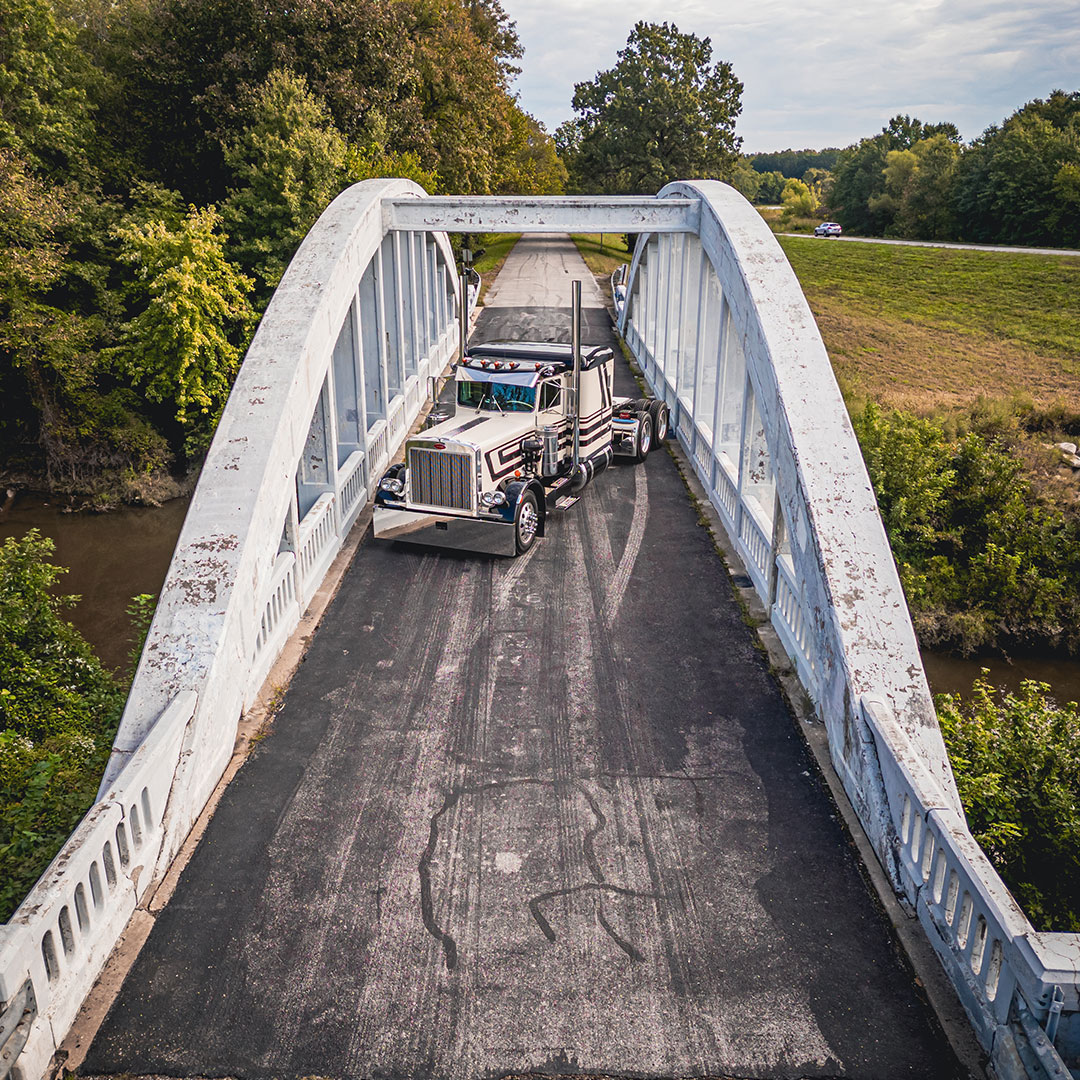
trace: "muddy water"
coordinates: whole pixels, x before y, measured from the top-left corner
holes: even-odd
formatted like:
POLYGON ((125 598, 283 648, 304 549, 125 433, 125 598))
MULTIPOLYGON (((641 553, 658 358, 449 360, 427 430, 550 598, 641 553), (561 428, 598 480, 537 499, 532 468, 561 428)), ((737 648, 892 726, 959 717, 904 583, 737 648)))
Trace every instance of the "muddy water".
POLYGON ((988 668, 990 683, 1014 690, 1018 689, 1021 681, 1029 679, 1050 684, 1053 695, 1060 703, 1080 701, 1080 661, 1058 658, 1036 657, 1017 657, 1010 660, 994 657, 961 659, 924 650, 922 656, 931 689, 934 693, 953 693, 970 694, 972 683, 980 674, 981 668, 988 668))
POLYGON ((10 536, 22 537, 32 526, 55 541, 56 549, 52 561, 71 570, 60 578, 59 589, 66 594, 78 594, 83 598, 67 616, 96 650, 104 663, 115 669, 126 669, 130 642, 130 621, 125 611, 133 595, 144 593, 159 595, 187 508, 188 498, 174 499, 157 508, 128 507, 107 514, 63 513, 64 502, 21 492, 9 509, 0 514, 0 542, 10 536))

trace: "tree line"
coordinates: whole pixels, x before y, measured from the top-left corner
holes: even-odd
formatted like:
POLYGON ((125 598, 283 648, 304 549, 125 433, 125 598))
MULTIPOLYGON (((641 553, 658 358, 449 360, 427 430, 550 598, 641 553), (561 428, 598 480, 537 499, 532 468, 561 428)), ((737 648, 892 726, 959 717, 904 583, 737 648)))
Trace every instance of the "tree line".
MULTIPOLYGON (((840 151, 827 173, 815 165, 783 182, 781 197, 796 204, 795 210, 835 218, 849 231, 869 235, 911 239, 1070 247, 1080 247, 1080 92, 1053 91, 1047 98, 1030 101, 967 145, 952 122, 927 123, 903 114, 892 118, 880 132, 840 151)), ((782 155, 759 155, 753 164, 763 164, 782 155)))
POLYGON ((0 0, 0 391, 6 404, 0 423, 0 455, 7 480, 28 478, 52 489, 131 498, 152 490, 154 480, 197 460, 206 447, 253 328, 298 243, 333 196, 354 181, 383 175, 412 177, 431 192, 540 194, 561 191, 566 175, 543 125, 521 109, 509 88, 522 47, 498 0, 304 0, 283 6, 231 0, 0 0))

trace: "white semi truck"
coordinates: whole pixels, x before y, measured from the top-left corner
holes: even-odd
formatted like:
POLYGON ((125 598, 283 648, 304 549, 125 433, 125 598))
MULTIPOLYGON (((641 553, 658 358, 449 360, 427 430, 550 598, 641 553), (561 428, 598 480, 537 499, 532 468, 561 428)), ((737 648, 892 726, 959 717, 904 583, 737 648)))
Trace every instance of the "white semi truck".
POLYGON ((640 461, 669 434, 669 414, 666 404, 656 399, 613 397, 613 354, 610 348, 536 342, 495 342, 470 347, 454 369, 456 412, 447 418, 434 406, 427 429, 406 441, 404 461, 390 467, 379 482, 374 511, 375 537, 508 555, 522 554, 544 535, 547 514, 573 506, 581 490, 619 454, 640 461))

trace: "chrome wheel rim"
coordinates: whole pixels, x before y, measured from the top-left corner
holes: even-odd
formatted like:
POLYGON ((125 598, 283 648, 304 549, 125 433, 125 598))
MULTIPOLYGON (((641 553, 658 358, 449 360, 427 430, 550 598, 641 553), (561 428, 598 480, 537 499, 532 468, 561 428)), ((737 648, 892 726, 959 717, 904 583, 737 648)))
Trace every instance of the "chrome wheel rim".
POLYGON ((657 437, 661 442, 666 436, 667 420, 666 415, 662 409, 657 419, 657 437))
POLYGON ((652 438, 652 434, 651 425, 643 423, 643 428, 640 440, 640 446, 642 454, 647 453, 650 449, 652 438))
POLYGON ((538 525, 538 513, 534 504, 526 501, 521 507, 518 524, 519 536, 523 545, 528 546, 535 537, 538 525))

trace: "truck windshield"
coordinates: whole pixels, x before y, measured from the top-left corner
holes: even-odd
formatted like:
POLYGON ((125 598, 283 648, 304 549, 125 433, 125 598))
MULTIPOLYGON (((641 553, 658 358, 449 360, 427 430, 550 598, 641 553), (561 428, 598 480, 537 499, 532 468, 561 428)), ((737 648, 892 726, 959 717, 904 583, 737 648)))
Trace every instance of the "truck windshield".
POLYGON ((513 385, 496 382, 464 381, 458 383, 458 405, 497 412, 521 411, 530 412, 534 410, 536 399, 536 387, 513 385))

